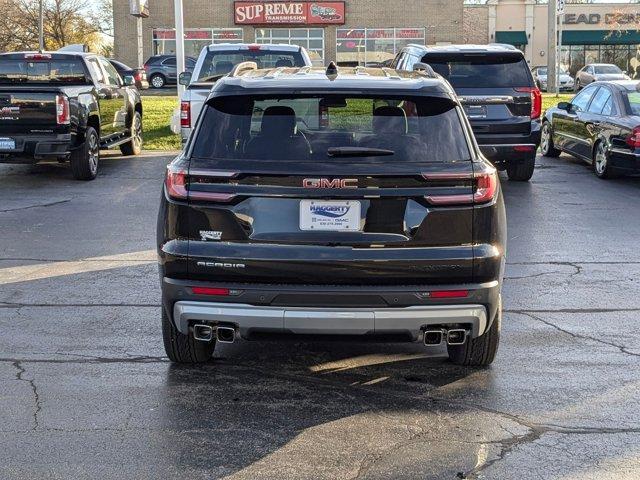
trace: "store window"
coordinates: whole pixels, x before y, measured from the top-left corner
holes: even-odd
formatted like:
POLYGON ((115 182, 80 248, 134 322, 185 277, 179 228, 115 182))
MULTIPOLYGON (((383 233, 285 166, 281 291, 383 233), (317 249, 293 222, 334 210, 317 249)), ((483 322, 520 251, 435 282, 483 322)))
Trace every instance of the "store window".
MULTIPOLYGON (((226 29, 220 28, 214 29, 185 29, 185 56, 190 57, 197 58, 202 48, 210 44, 225 43, 239 43, 243 41, 243 30, 239 28, 226 29)), ((175 29, 153 29, 153 53, 157 55, 164 54, 176 54, 175 29)))
POLYGON ((587 64, 594 63, 608 63, 617 65, 622 70, 627 72, 633 78, 640 79, 640 46, 635 44, 629 45, 580 45, 562 46, 561 59, 561 63, 564 69, 568 71, 574 77, 576 72, 587 64))
POLYGON ((391 62, 397 53, 405 46, 412 43, 425 44, 425 28, 383 28, 377 29, 367 28, 345 29, 337 29, 336 38, 337 64, 350 66, 370 64, 376 66, 391 62))
POLYGON ((255 32, 256 43, 260 44, 281 43, 293 45, 298 45, 307 49, 310 55, 312 62, 317 65, 324 65, 324 30, 321 28, 313 28, 309 29, 301 28, 294 28, 290 29, 282 28, 257 28, 255 32))

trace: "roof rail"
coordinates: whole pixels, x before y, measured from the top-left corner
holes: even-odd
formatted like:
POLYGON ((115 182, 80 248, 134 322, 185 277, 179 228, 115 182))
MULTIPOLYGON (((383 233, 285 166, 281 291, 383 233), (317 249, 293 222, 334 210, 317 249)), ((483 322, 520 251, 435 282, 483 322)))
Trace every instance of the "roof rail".
POLYGON ((236 65, 229 74, 230 77, 236 77, 247 71, 258 70, 257 62, 247 61, 246 62, 242 62, 236 65))
POLYGON ((381 69, 387 78, 400 79, 401 79, 400 75, 397 72, 397 71, 388 67, 382 67, 381 69))

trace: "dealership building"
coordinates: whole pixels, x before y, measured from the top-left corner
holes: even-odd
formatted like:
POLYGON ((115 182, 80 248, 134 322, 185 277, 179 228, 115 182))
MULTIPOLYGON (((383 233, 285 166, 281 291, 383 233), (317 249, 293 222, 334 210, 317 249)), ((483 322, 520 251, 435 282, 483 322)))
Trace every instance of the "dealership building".
MULTIPOLYGON (((214 43, 287 43, 301 45, 308 49, 316 63, 362 64, 387 60, 409 43, 430 44, 508 42, 521 49, 531 66, 544 65, 547 61, 547 5, 530 0, 490 0, 484 5, 463 5, 463 0, 350 0, 341 1, 241 0, 183 0, 186 55, 196 57, 203 46, 214 43)), ((563 67, 573 73, 589 62, 614 63, 633 74, 640 73, 640 32, 640 4, 566 4, 563 20, 561 56, 563 67)), ((145 59, 154 54, 175 54, 175 40, 173 0, 153 0, 149 2, 150 17, 143 19, 143 47, 145 59)), ((130 15, 129 0, 114 0, 114 50, 116 58, 133 65, 137 62, 137 38, 136 19, 130 15)))

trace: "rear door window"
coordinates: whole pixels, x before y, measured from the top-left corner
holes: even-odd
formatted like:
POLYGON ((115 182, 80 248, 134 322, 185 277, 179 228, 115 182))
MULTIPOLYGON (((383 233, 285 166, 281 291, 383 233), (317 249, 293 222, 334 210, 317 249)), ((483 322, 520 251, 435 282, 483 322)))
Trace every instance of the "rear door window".
POLYGON ((532 86, 531 74, 526 62, 521 54, 512 53, 504 54, 494 54, 466 53, 462 54, 450 53, 446 54, 440 53, 436 54, 428 53, 422 58, 422 62, 430 64, 434 71, 448 80, 454 88, 488 88, 523 87, 532 86))
POLYGON ((458 108, 450 99, 437 97, 385 97, 326 95, 303 96, 234 96, 214 98, 205 108, 196 135, 193 140, 192 155, 196 166, 201 159, 252 160, 287 160, 319 162, 444 162, 471 161, 470 151, 458 108))
POLYGON ((602 86, 593 97, 593 99, 589 105, 588 112, 596 114, 602 114, 604 108, 607 103, 611 98, 611 94, 610 90, 602 86))

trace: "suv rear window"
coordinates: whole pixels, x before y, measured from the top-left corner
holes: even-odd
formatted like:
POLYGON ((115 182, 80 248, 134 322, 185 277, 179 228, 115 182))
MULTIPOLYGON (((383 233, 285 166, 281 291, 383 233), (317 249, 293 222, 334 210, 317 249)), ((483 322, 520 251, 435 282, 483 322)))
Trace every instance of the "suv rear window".
POLYGON ((289 67, 299 67, 306 66, 302 55, 299 51, 295 52, 289 51, 285 52, 281 52, 270 50, 250 50, 242 51, 234 50, 226 51, 216 50, 208 52, 203 62, 197 81, 202 82, 212 81, 230 72, 234 66, 241 62, 250 61, 256 62, 259 69, 264 68, 289 67))
POLYGON ((82 60, 76 59, 53 59, 45 61, 30 61, 26 59, 4 59, 0 56, 0 84, 15 83, 50 83, 73 84, 88 84, 82 60))
POLYGON ((205 109, 197 134, 193 140, 192 156, 196 164, 202 159, 265 160, 364 162, 372 161, 395 162, 449 162, 470 160, 470 155, 460 115, 453 101, 447 98, 433 97, 371 97, 328 95, 304 96, 230 96, 213 98, 205 109))
POLYGON ((421 61, 431 65, 434 70, 448 80, 454 88, 488 88, 497 87, 501 88, 518 87, 525 87, 534 85, 525 59, 519 54, 426 54, 421 61))

